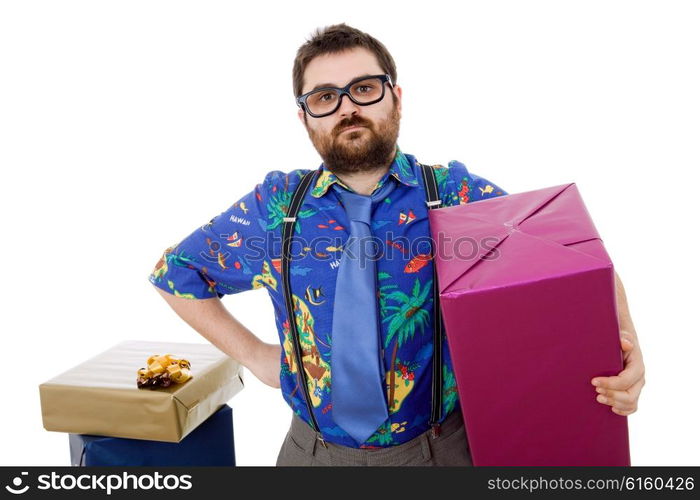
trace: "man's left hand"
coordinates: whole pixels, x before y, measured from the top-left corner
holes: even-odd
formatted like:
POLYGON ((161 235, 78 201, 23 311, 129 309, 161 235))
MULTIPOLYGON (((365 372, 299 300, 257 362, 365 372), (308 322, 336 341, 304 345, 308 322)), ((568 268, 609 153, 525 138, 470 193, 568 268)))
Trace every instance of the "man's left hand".
POLYGON ((636 335, 628 330, 620 330, 620 338, 624 361, 624 368, 618 375, 607 377, 595 377, 590 381, 596 388, 598 402, 609 405, 614 413, 625 416, 629 415, 637 411, 638 401, 642 388, 645 383, 645 368, 641 352, 636 335))

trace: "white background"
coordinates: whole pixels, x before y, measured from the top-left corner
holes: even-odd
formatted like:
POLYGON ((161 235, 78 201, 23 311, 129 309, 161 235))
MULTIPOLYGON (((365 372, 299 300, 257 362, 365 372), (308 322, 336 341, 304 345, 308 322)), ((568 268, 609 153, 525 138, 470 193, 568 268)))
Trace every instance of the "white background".
MULTIPOLYGON (((453 158, 512 193, 575 181, 625 285, 646 362, 647 376, 638 412, 629 417, 633 465, 699 465, 698 406, 698 196, 696 192, 700 159, 700 34, 697 1, 640 1, 328 2, 253 3, 200 1, 22 1, 0 2, 0 196, 2 280, 2 376, 0 419, 0 464, 69 465, 68 437, 42 428, 38 384, 127 338, 200 343, 205 339, 178 318, 146 279, 162 251, 231 205, 273 169, 316 168, 321 162, 296 115, 291 76, 295 51, 317 27, 344 21, 382 40, 396 60, 404 107, 399 146, 423 162, 445 164, 453 158)), ((237 463, 241 465, 273 465, 292 416, 279 391, 263 385, 246 371, 246 389, 229 402, 234 410, 237 463)), ((278 342, 267 292, 258 290, 223 298, 231 312, 266 342, 278 342)))

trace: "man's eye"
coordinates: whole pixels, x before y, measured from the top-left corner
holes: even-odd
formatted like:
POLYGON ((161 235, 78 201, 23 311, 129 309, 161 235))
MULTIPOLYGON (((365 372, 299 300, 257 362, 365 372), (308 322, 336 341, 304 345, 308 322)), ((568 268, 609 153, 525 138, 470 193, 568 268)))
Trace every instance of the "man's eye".
POLYGON ((372 88, 372 86, 368 85, 362 85, 357 88, 359 89, 369 89, 365 92, 369 92, 372 88))
POLYGON ((330 93, 327 93, 320 95, 318 99, 320 100, 318 101, 327 101, 333 98, 334 96, 334 94, 330 93))

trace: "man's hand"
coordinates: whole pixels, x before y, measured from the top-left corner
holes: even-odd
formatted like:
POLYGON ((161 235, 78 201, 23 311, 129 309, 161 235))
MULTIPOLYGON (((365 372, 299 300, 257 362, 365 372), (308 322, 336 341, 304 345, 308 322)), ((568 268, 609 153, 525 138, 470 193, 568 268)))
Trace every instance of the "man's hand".
POLYGON ((255 376, 265 384, 274 388, 280 388, 281 348, 280 344, 269 344, 261 342, 255 346, 254 355, 246 366, 255 376))
POLYGON ((624 368, 618 375, 609 377, 596 377, 591 380, 598 394, 596 397, 598 402, 612 406, 611 410, 617 414, 627 416, 637 411, 639 398, 642 388, 645 384, 645 369, 642 354, 634 327, 632 323, 623 286, 619 276, 615 272, 617 298, 618 318, 620 326, 620 339, 624 362, 624 368))
POLYGON ((624 368, 617 376, 605 377, 596 377, 591 381, 596 387, 598 402, 611 406, 614 413, 625 416, 634 413, 637 409, 639 396, 645 383, 644 373, 645 369, 641 352, 635 337, 628 331, 621 330, 620 334, 622 350, 624 354, 624 368))

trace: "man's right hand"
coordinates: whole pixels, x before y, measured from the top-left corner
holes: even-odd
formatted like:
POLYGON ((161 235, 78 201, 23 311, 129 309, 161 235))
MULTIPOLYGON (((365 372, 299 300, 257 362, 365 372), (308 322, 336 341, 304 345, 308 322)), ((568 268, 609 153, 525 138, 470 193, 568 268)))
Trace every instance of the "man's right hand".
POLYGON ((269 344, 260 342, 256 347, 250 361, 246 366, 260 381, 269 386, 275 388, 280 388, 281 348, 280 344, 269 344))

